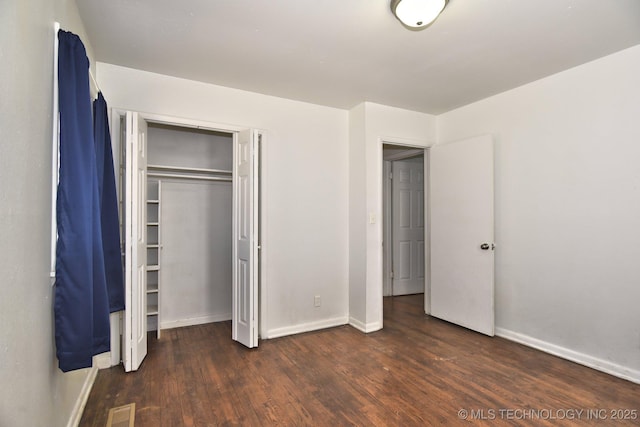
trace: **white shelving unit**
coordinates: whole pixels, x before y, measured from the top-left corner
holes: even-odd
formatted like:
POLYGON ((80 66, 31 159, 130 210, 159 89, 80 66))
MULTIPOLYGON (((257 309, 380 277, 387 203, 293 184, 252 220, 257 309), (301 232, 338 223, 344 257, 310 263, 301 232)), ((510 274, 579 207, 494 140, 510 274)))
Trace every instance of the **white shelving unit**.
POLYGON ((161 335, 160 321, 161 317, 160 309, 161 305, 161 277, 160 273, 161 265, 162 242, 161 223, 161 208, 162 182, 158 179, 150 179, 148 182, 147 219, 146 229, 147 235, 147 291, 147 320, 148 330, 156 330, 158 340, 161 335))

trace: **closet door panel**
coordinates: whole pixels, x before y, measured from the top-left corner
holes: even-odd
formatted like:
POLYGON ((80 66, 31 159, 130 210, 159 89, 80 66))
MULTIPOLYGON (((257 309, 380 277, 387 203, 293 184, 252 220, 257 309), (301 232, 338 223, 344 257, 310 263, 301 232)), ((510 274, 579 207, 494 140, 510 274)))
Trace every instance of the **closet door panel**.
POLYGON ((126 169, 125 184, 126 188, 125 213, 125 304, 123 332, 123 362, 127 372, 137 370, 147 353, 146 280, 146 206, 147 194, 146 190, 147 146, 147 122, 134 112, 126 112, 126 169))
POLYGON ((258 238, 259 234, 258 207, 259 196, 258 167, 258 145, 261 138, 260 134, 251 130, 246 130, 238 133, 234 145, 234 159, 233 170, 234 180, 233 223, 234 232, 233 241, 234 273, 233 293, 232 297, 233 301, 232 338, 250 348, 258 346, 257 324, 258 314, 258 238))

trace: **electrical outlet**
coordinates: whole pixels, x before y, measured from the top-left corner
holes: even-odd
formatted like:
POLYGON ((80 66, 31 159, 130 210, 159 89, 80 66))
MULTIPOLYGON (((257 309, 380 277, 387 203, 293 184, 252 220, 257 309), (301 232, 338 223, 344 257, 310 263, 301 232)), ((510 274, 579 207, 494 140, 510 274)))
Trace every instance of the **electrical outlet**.
POLYGON ((321 305, 321 297, 317 295, 315 296, 314 297, 314 307, 320 307, 321 305))

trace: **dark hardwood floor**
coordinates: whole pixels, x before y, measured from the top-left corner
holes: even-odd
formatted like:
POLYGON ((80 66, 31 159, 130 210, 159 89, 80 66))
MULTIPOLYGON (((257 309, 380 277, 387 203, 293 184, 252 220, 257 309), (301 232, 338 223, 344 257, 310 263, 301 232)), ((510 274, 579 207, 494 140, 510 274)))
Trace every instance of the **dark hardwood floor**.
POLYGON ((366 335, 348 326, 263 341, 257 349, 249 350, 232 341, 230 321, 163 331, 162 340, 150 339, 148 354, 139 371, 125 375, 121 366, 99 371, 79 426, 105 426, 109 408, 136 402, 136 427, 157 426, 343 426, 514 425, 640 425, 640 386, 497 337, 490 338, 424 315, 422 308, 422 295, 384 298, 384 330, 366 335))

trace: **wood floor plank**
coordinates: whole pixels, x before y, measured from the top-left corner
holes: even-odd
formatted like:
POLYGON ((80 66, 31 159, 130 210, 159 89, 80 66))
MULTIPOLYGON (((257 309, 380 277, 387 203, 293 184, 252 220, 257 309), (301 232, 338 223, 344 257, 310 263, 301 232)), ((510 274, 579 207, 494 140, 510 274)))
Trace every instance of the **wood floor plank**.
POLYGON ((126 373, 119 367, 99 371, 79 426, 105 426, 109 408, 136 402, 136 427, 159 426, 334 426, 353 425, 357 426, 514 425, 559 426, 640 425, 640 385, 629 382, 497 337, 490 338, 423 314, 423 295, 384 298, 384 330, 366 335, 348 326, 262 341, 257 349, 247 349, 231 340, 230 321, 163 331, 162 339, 156 340, 150 335, 148 355, 138 372, 126 373), (613 415, 626 415, 628 419, 612 420, 613 415))

